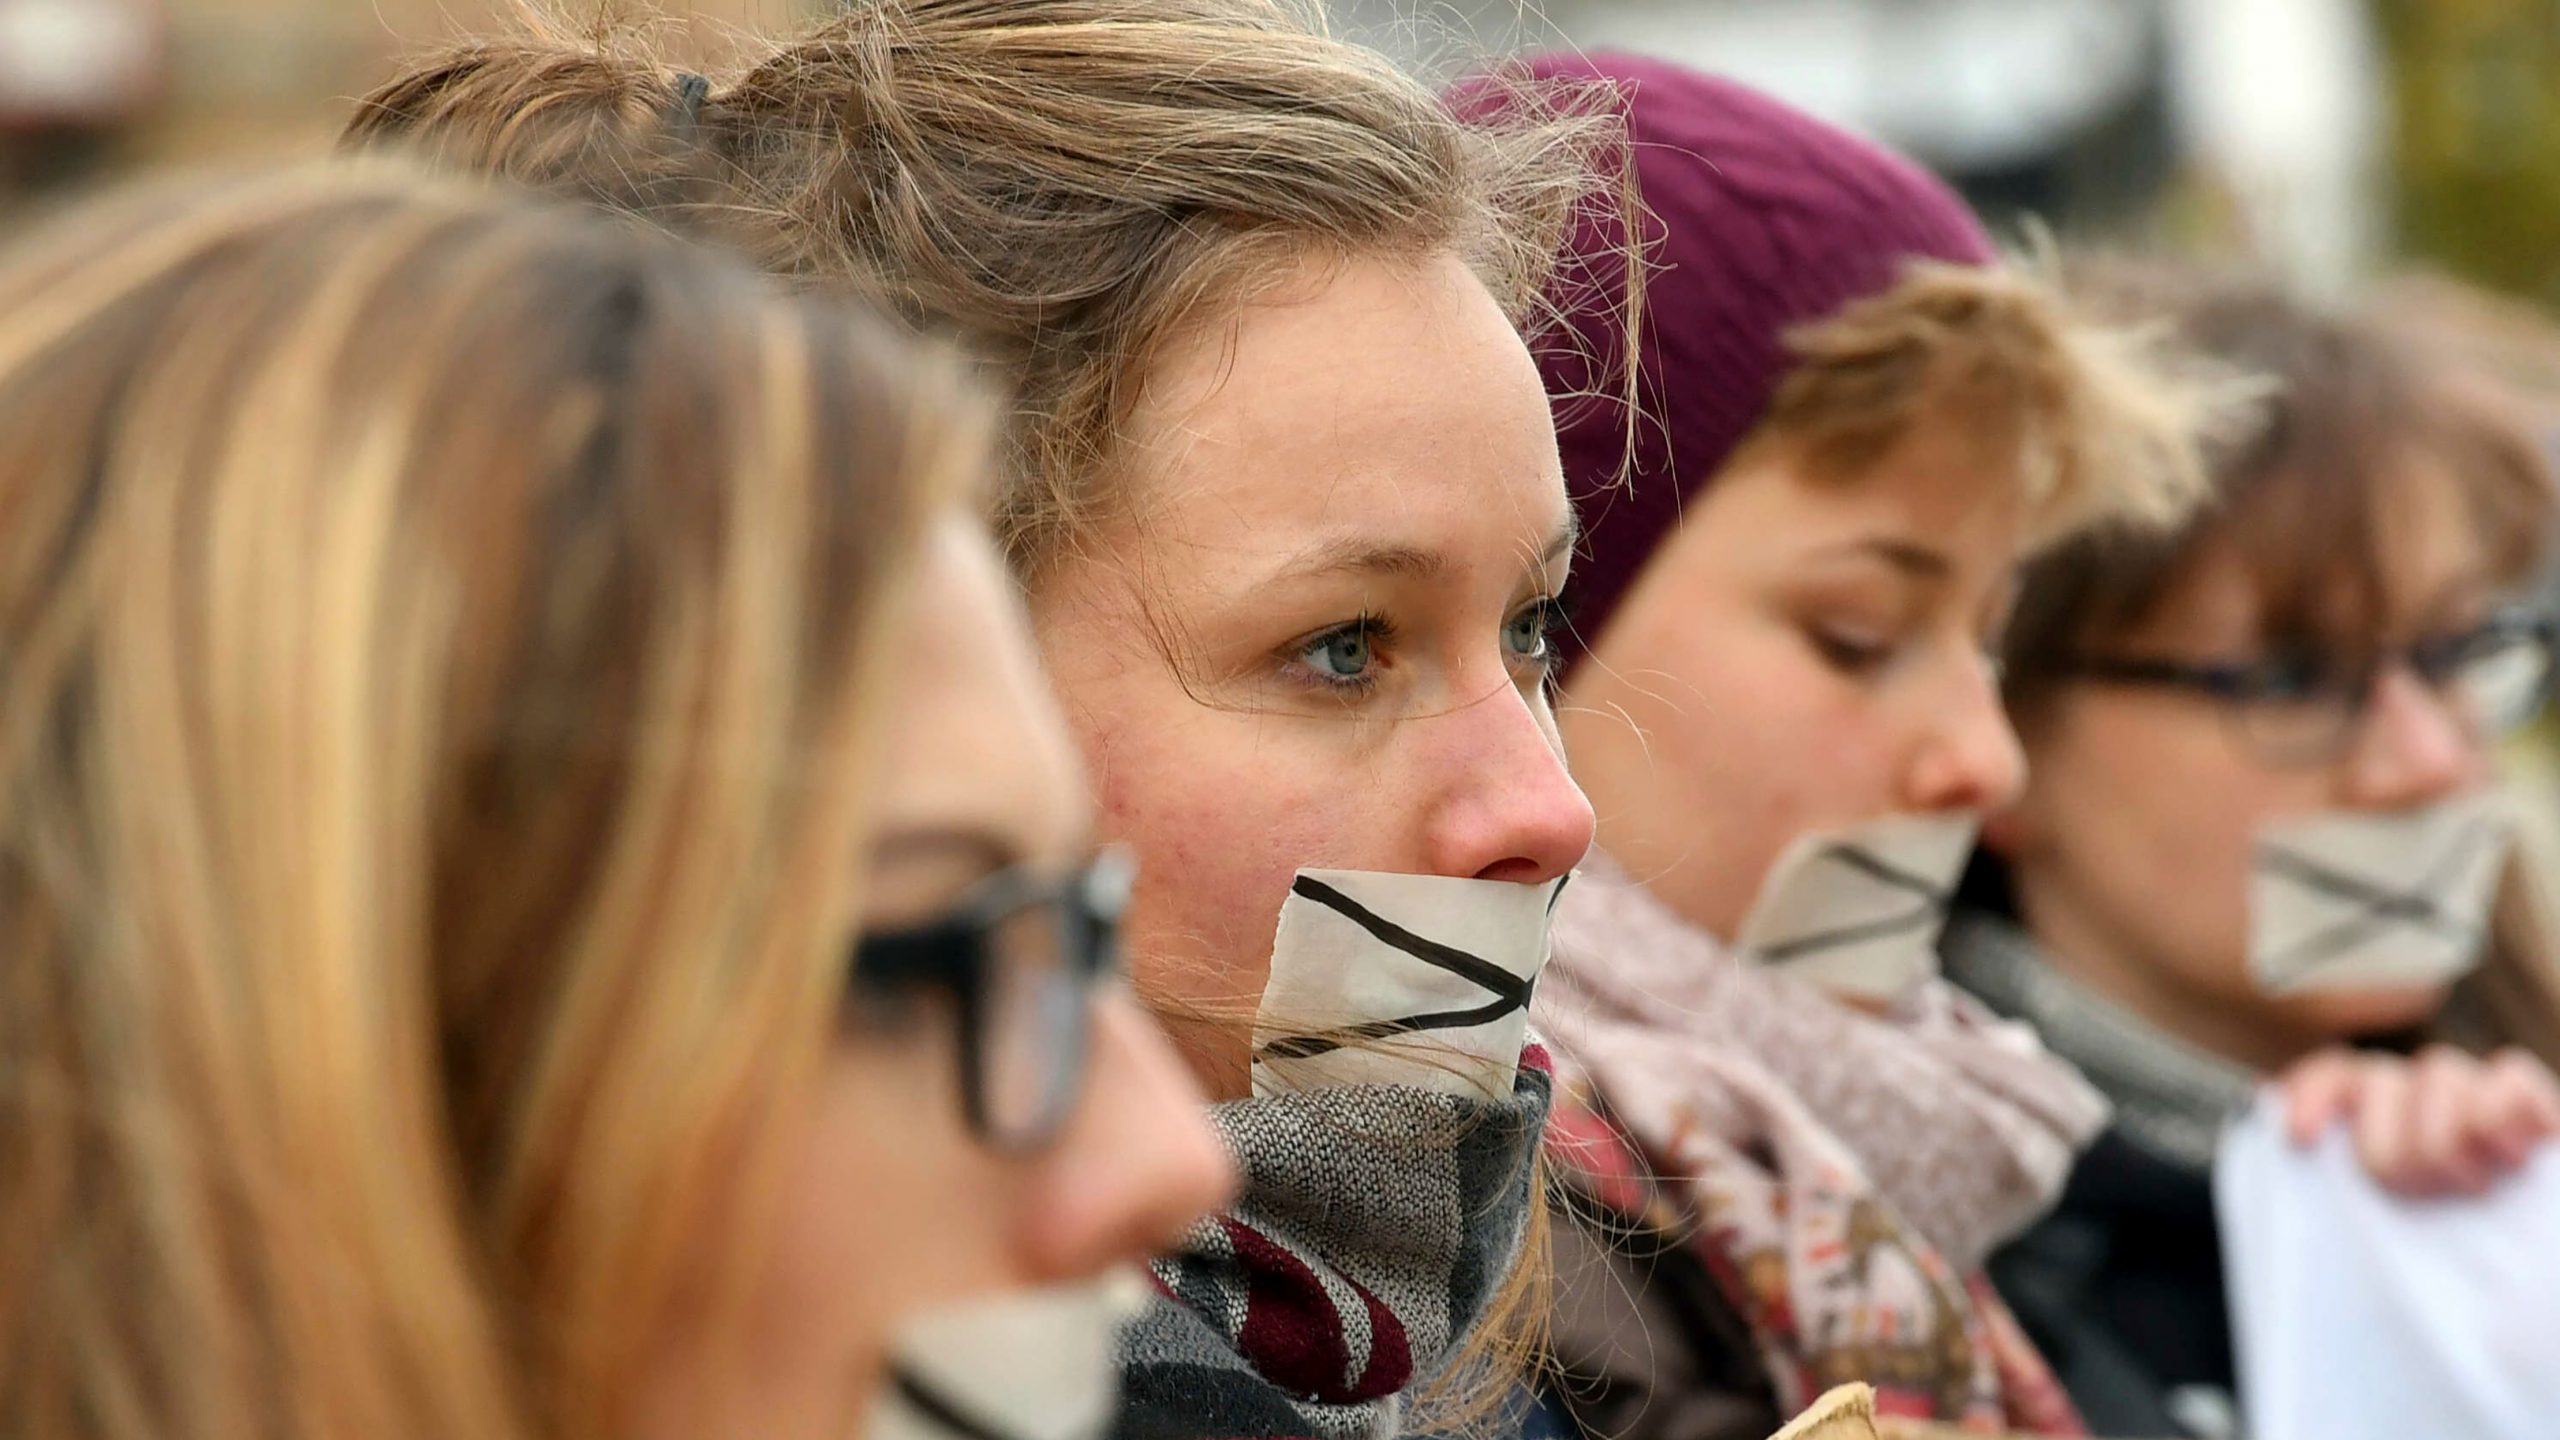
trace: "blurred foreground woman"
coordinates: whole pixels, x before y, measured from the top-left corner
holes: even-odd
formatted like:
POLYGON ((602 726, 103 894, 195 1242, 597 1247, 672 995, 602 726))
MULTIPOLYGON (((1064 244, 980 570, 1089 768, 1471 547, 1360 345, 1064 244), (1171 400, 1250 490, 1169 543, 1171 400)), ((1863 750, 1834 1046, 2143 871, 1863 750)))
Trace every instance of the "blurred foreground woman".
POLYGON ((1107 1335, 1125 1285, 1098 1283, 1222 1198, 1229 1179, 1176 1060, 1107 976, 1119 878, 1089 855, 1084 793, 991 548, 973 523, 988 421, 951 364, 845 308, 773 299, 751 275, 577 212, 365 169, 146 193, 76 216, 0 265, 0 1258, 0 1432, 14 1437, 900 1435, 1011 1419, 967 1355, 992 1314, 1017 1378, 1085 1345, 1092 1362, 1043 1393, 1047 1418, 1107 1411, 1107 1335))

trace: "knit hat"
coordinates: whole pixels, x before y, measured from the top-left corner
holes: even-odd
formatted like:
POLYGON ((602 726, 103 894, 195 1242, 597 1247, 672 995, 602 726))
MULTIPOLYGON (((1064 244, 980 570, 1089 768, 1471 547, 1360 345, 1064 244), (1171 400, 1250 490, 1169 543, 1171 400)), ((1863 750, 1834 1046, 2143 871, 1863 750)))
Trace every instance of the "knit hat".
POLYGON ((1565 475, 1586 531, 1569 657, 1577 660, 1677 522, 1687 497, 1720 470, 1769 404, 1793 362, 1783 343, 1789 331, 1891 288, 1915 257, 1964 264, 1990 264, 1996 249, 1962 199, 1918 164, 1739 84, 1654 59, 1606 52, 1544 55, 1526 63, 1538 82, 1611 85, 1622 94, 1645 219, 1647 278, 1632 467, 1624 406, 1610 402, 1623 382, 1623 318, 1610 303, 1623 287, 1623 226, 1615 214, 1585 216, 1571 241, 1566 270, 1589 303, 1567 304, 1568 333, 1539 359, 1555 409, 1565 475))

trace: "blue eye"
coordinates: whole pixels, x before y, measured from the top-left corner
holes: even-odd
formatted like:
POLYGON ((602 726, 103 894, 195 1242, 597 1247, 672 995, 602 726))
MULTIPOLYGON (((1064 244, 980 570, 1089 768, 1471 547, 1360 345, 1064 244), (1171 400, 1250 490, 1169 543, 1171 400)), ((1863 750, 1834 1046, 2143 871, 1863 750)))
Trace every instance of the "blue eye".
POLYGON ((1367 671, 1372 661, 1370 636, 1363 631, 1352 629, 1336 632, 1320 639, 1306 651, 1307 658, 1326 674, 1345 679, 1356 678, 1367 671))
POLYGON ((1547 647, 1547 619, 1543 605, 1533 605, 1515 615, 1505 626, 1504 639, 1507 649, 1517 658, 1536 659, 1543 655, 1547 647))
POLYGON ((1514 614, 1504 627, 1503 640, 1507 651, 1516 659, 1536 663, 1547 662, 1552 656, 1555 636, 1569 623, 1565 606, 1556 596, 1539 598, 1514 614))
POLYGON ((1389 633, 1384 619, 1364 617, 1319 634, 1297 646, 1291 657, 1321 685, 1349 690, 1374 682, 1378 662, 1377 649, 1389 633))

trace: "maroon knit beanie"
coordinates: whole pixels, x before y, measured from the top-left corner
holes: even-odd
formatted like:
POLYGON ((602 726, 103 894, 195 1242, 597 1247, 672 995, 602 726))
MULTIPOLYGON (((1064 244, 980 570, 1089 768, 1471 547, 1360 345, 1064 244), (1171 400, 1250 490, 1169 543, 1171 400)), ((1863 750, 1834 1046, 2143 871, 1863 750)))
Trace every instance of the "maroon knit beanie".
POLYGON ((1788 332, 1892 287, 1913 257, 1968 264, 1993 262, 1996 251, 1974 215, 1951 189, 1911 161, 1739 84, 1657 60, 1607 52, 1538 56, 1527 67, 1539 80, 1613 84, 1623 97, 1646 220, 1647 283, 1638 385, 1641 414, 1631 468, 1621 392, 1623 321, 1610 313, 1623 282, 1623 227, 1613 214, 1588 217, 1571 241, 1568 334, 1539 358, 1555 409, 1565 476, 1585 527, 1584 553, 1575 571, 1575 632, 1564 648, 1572 661, 1596 638, 1654 550, 1671 534, 1688 496, 1719 471, 1765 410, 1792 364, 1783 342, 1788 332))

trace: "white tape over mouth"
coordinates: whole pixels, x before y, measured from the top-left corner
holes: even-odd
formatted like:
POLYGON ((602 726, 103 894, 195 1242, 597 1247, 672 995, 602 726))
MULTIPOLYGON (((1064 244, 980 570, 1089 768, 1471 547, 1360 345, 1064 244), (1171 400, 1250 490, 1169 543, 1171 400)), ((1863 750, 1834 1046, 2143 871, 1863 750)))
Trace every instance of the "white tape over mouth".
POLYGON ((1739 950, 1759 963, 1778 968, 1833 993, 1888 1003, 1939 970, 1936 943, 1981 824, 1978 813, 1894 814, 1843 829, 1800 836, 1770 869, 1736 943, 1739 950))
POLYGON ((2512 838, 2512 818, 2498 792, 2483 789, 2421 809, 2388 813, 2334 812, 2268 825, 2258 837, 2251 876, 2249 962, 2257 986, 2271 995, 2421 987, 2447 983, 2476 967, 2486 942, 2488 917, 2512 838))
POLYGON ((1136 1270, 1118 1269, 1085 1284, 1010 1293, 922 1314, 900 1327, 892 1346, 888 1377, 864 1429, 864 1440, 1099 1440, 1114 1419, 1119 1391, 1118 1337, 1121 1328, 1144 1308, 1150 1285, 1136 1270))
POLYGON ((1527 1032, 1529 999, 1548 957, 1553 907, 1568 877, 1537 884, 1365 871, 1307 870, 1299 872, 1279 915, 1270 970, 1254 1029, 1253 1084, 1257 1096, 1367 1083, 1418 1085, 1451 1093, 1495 1097, 1509 1093, 1527 1032))

